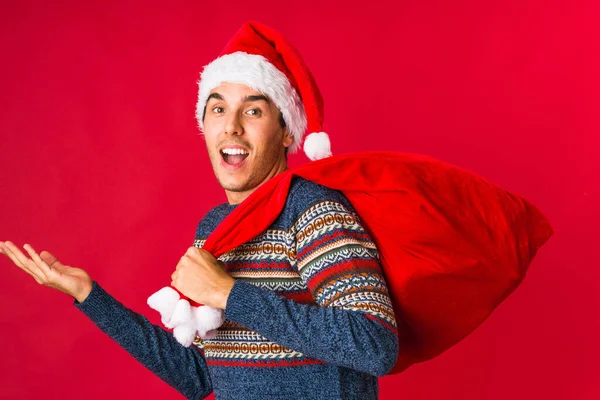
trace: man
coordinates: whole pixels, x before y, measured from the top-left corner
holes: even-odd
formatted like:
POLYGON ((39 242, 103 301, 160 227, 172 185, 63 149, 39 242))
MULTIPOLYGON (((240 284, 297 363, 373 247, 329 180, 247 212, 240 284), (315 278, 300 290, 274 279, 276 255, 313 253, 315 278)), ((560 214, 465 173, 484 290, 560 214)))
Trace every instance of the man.
MULTIPOLYGON (((399 351, 395 316, 379 262, 377 248, 366 232, 348 200, 339 192, 297 177, 293 181, 283 210, 275 222, 259 236, 216 259, 201 247, 207 237, 226 216, 262 184, 287 169, 287 153, 297 150, 308 125, 311 131, 321 130, 323 102, 312 76, 293 47, 275 31, 261 24, 247 23, 238 31, 221 56, 204 68, 199 85, 197 116, 216 178, 225 191, 228 201, 210 210, 198 224, 194 243, 181 259, 172 275, 171 285, 193 301, 224 310, 225 322, 211 339, 196 338, 194 346, 184 347, 168 332, 149 323, 145 317, 128 309, 107 293, 81 269, 65 266, 48 252, 37 254, 31 246, 25 244, 30 260, 12 242, 0 243, 0 250, 43 285, 54 287, 75 297, 74 304, 105 332, 150 370, 190 399, 202 399, 214 391, 217 399, 376 399, 378 394, 377 376, 383 376, 393 367, 399 351)), ((317 159, 331 154, 321 132, 305 142, 304 148, 310 158, 317 159)))

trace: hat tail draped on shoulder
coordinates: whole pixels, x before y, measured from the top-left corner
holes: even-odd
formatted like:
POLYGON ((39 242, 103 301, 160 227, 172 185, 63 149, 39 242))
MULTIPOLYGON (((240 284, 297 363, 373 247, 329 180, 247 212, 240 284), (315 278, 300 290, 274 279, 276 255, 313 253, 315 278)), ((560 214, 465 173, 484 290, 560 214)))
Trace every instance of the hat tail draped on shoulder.
POLYGON ((204 131, 203 115, 210 92, 224 82, 244 84, 268 96, 280 110, 289 132, 295 139, 289 151, 294 154, 300 146, 307 128, 312 133, 307 136, 304 147, 305 154, 312 160, 321 159, 332 155, 328 135, 322 132, 324 106, 322 96, 310 71, 295 48, 280 33, 269 27, 257 22, 247 22, 238 31, 226 46, 219 57, 204 67, 198 82, 199 88, 196 109, 196 116, 200 130, 204 131))

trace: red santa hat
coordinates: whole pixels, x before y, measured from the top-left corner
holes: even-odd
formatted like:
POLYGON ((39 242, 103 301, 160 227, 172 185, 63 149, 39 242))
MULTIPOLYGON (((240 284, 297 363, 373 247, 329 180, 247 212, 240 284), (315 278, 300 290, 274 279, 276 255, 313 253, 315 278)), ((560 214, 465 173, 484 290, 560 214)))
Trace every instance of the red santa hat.
POLYGON ((301 144, 304 133, 308 130, 312 133, 307 136, 304 143, 305 154, 312 160, 322 159, 331 155, 330 142, 327 134, 322 132, 323 116, 323 99, 312 75, 296 49, 279 33, 271 28, 256 22, 247 22, 238 31, 229 42, 219 57, 204 67, 200 80, 196 113, 199 129, 203 131, 203 114, 210 92, 224 82, 245 84, 269 97, 280 110, 290 135, 295 139, 289 149, 289 153, 295 153, 301 144))

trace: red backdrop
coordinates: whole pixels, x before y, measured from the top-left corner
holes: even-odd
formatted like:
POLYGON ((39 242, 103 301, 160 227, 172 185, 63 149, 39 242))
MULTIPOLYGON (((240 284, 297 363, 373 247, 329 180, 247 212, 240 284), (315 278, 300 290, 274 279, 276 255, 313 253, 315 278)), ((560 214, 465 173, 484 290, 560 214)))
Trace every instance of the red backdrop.
MULTIPOLYGON (((470 169, 535 203, 551 220, 557 233, 538 254, 524 283, 469 337, 438 358, 381 381, 381 399, 595 399, 600 397, 599 367, 598 271, 597 248, 599 217, 598 71, 600 66, 597 21, 600 14, 592 1, 506 0, 501 2, 412 0, 342 5, 321 0, 287 4, 281 1, 173 2, 168 7, 142 2, 2 2, 0 12, 0 239, 51 251, 68 264, 84 268, 117 299, 159 324, 158 315, 145 304, 147 297, 168 282, 176 264, 194 238, 196 224, 207 210, 226 199, 215 179, 193 117, 200 68, 214 58, 245 19, 257 19, 280 30, 299 48, 322 90, 326 106, 326 126, 337 154, 366 150, 392 150, 423 153, 470 169)), ((1 347, 0 399, 29 399, 180 398, 178 393, 149 372, 76 310, 68 296, 40 285, 4 257, 0 262, 1 347)), ((308 161, 302 154, 290 157, 291 166, 308 161)))

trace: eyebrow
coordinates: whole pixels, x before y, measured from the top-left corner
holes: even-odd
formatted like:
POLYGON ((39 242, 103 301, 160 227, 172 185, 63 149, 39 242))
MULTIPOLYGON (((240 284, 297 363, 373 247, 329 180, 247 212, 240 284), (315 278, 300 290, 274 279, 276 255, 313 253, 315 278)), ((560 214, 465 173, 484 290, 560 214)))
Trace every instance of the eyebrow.
POLYGON ((214 92, 209 95, 206 101, 208 103, 209 100, 215 98, 213 99, 224 101, 224 99, 222 95, 218 93, 214 92))
MULTIPOLYGON (((243 102, 251 102, 263 100, 267 103, 270 103, 270 99, 264 95, 247 95, 249 96, 245 96, 243 102)), ((206 101, 207 104, 210 99, 212 99, 224 101, 224 97, 220 94, 216 92, 214 92, 209 95, 206 101)))
POLYGON ((262 100, 266 102, 266 103, 270 103, 270 102, 269 98, 264 95, 249 95, 244 98, 244 102, 252 102, 262 100))

